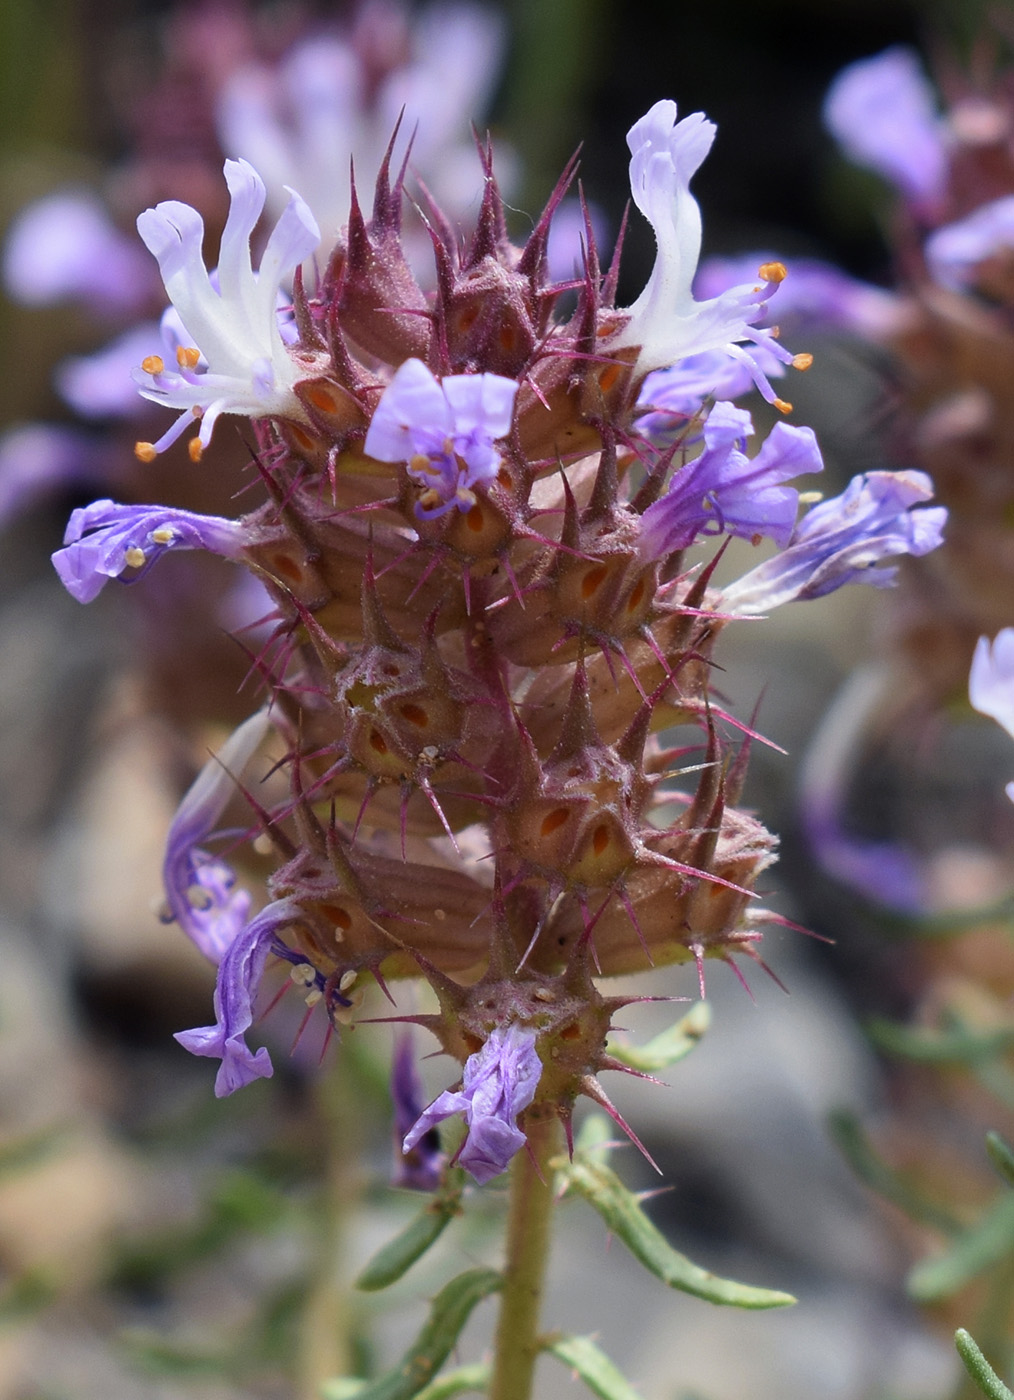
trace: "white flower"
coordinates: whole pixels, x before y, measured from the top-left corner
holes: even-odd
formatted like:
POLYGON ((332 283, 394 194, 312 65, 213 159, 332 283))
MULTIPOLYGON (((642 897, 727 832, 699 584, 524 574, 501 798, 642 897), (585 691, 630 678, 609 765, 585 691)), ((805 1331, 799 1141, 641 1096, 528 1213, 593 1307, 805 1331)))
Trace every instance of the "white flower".
POLYGON ((787 364, 794 358, 765 331, 752 328, 785 269, 773 264, 770 278, 731 288, 712 300, 696 302, 691 291, 701 249, 701 212, 689 189, 689 182, 709 151, 717 128, 699 112, 677 121, 676 103, 663 99, 632 127, 627 138, 631 152, 630 177, 633 201, 654 228, 658 256, 646 287, 627 313, 629 318, 609 347, 613 350, 629 346, 638 346, 635 378, 688 357, 719 348, 746 364, 763 395, 774 403, 776 396, 749 352, 735 342, 746 340, 762 342, 787 364))
MULTIPOLYGON (((980 637, 974 653, 969 680, 969 696, 972 707, 999 722, 1014 739, 1014 628, 1008 627, 998 632, 992 643, 987 636, 980 637)), ((1006 786, 1007 795, 1014 801, 1014 781, 1006 786)))
POLYGON ((193 417, 202 419, 195 456, 208 444, 216 418, 223 412, 251 417, 274 416, 305 418, 293 387, 301 371, 283 341, 276 312, 280 286, 317 247, 321 235, 309 208, 294 190, 269 239, 256 275, 251 266, 250 239, 265 204, 265 185, 247 161, 227 161, 223 167, 232 202, 222 239, 216 287, 202 260, 203 219, 191 206, 169 200, 141 213, 136 224, 143 240, 158 262, 165 288, 190 343, 178 346, 174 365, 168 367, 161 356, 152 355, 134 375, 144 398, 185 412, 157 444, 138 444, 138 455, 147 460, 173 443, 193 417))

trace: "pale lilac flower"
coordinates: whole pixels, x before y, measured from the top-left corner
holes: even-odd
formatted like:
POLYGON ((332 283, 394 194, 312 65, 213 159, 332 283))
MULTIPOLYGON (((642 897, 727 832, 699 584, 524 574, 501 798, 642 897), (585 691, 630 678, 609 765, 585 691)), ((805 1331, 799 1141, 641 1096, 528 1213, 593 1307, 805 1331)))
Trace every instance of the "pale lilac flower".
POLYGON ((781 261, 788 267, 788 275, 779 285, 768 306, 769 314, 783 327, 838 331, 878 338, 896 331, 905 319, 904 303, 896 294, 850 276, 837 267, 816 258, 788 258, 770 251, 758 251, 729 257, 711 257, 701 263, 694 285, 695 294, 702 298, 712 298, 748 280, 760 265, 781 261))
POLYGON ((63 548, 52 554, 53 565, 68 591, 82 604, 94 600, 110 578, 118 578, 125 570, 146 571, 169 549, 203 549, 230 559, 238 556, 246 536, 242 522, 162 506, 144 505, 121 505, 105 498, 73 511, 65 531, 63 548))
POLYGON ((217 417, 226 412, 254 418, 275 415, 303 420, 305 416, 293 389, 302 371, 283 340, 276 310, 280 286, 317 247, 321 236, 309 209, 294 190, 267 243, 256 275, 251 268, 250 239, 265 204, 265 185, 247 161, 227 161, 223 167, 232 203, 221 243, 216 287, 203 263, 204 220, 192 207, 173 200, 141 213, 137 225, 143 241, 158 261, 165 288, 195 353, 192 365, 183 354, 174 365, 134 372, 143 397, 183 412, 172 428, 150 448, 159 453, 177 439, 195 416, 202 420, 198 438, 202 448, 208 444, 217 417))
POLYGON ((407 1031, 396 1038, 391 1073, 391 1095, 394 1112, 395 1159, 392 1185, 397 1187, 433 1192, 440 1184, 444 1158, 436 1128, 430 1128, 421 1135, 410 1149, 404 1150, 401 1144, 424 1110, 422 1082, 417 1071, 413 1038, 407 1031))
MULTIPOLYGON (((992 642, 986 637, 979 638, 973 658, 969 681, 969 696, 972 707, 994 719, 1014 738, 1014 628, 1003 628, 992 642)), ((1007 794, 1014 802, 1014 781, 1006 785, 1007 794)))
POLYGON ((8 233, 3 258, 3 283, 13 299, 35 307, 65 300, 79 300, 101 315, 116 317, 134 312, 149 301, 158 288, 150 265, 131 239, 114 226, 96 196, 85 191, 63 190, 28 205, 15 218, 8 233))
POLYGON ((454 507, 466 512, 476 501, 474 488, 492 481, 501 466, 501 455, 493 444, 509 433, 518 382, 491 373, 447 376, 439 382, 421 360, 409 358, 398 369, 377 405, 364 444, 365 454, 385 463, 406 463, 409 477, 424 490, 415 507, 418 519, 438 518, 454 507))
POLYGON ((137 366, 150 352, 160 333, 158 323, 145 323, 127 331, 93 354, 68 358, 58 366, 55 377, 57 388, 63 398, 77 413, 86 418, 135 418, 148 410, 138 394, 133 374, 137 366))
POLYGON ((1001 253, 1014 254, 1014 194, 983 205, 966 218, 938 229, 926 240, 925 253, 930 273, 939 285, 954 291, 964 291, 974 282, 976 267, 985 260, 1001 253))
POLYGON ((266 181, 270 207, 277 207, 282 188, 289 182, 299 189, 329 241, 333 241, 349 217, 349 164, 354 156, 357 176, 368 187, 375 177, 399 117, 402 129, 394 160, 397 168, 411 138, 413 163, 442 207, 453 217, 480 197, 469 125, 485 112, 502 55, 504 27, 500 16, 488 8, 467 4, 431 5, 408 27, 401 12, 390 5, 363 5, 357 32, 360 38, 385 50, 379 57, 365 54, 355 32, 346 38, 320 33, 297 42, 277 65, 245 64, 229 76, 217 100, 216 120, 223 147, 250 161, 266 181), (378 76, 377 70, 389 54, 406 48, 407 61, 378 76))
POLYGON ((92 482, 101 479, 108 452, 96 438, 77 429, 60 425, 34 423, 11 428, 0 437, 0 528, 4 527, 36 501, 60 487, 92 482))
POLYGON ((721 610, 743 616, 756 615, 796 599, 815 599, 850 583, 867 583, 881 588, 893 583, 897 567, 878 567, 882 559, 900 554, 922 556, 940 545, 947 514, 945 507, 917 508, 932 498, 933 490, 929 477, 918 471, 874 472, 853 478, 842 495, 814 506, 795 528, 787 547, 722 591, 721 610))
POLYGON ((636 421, 637 432, 658 447, 665 447, 702 408, 707 399, 730 400, 743 396, 755 387, 755 365, 769 379, 782 377, 786 371, 783 364, 762 342, 751 350, 751 366, 731 356, 722 348, 687 357, 668 368, 654 371, 646 377, 638 397, 638 408, 648 411, 636 421))
POLYGON ((935 94, 914 51, 897 45, 876 56, 853 63, 837 76, 827 94, 824 109, 824 121, 849 158, 888 179, 918 208, 929 215, 942 199, 948 175, 948 158, 942 121, 937 114, 935 94))
POLYGON ((242 776, 269 729, 268 710, 263 708, 238 727, 214 757, 210 759, 183 798, 170 827, 163 867, 163 879, 169 914, 209 960, 218 963, 244 927, 251 903, 249 893, 235 887, 235 875, 228 863, 204 851, 203 846, 217 826, 242 776))
POLYGON ((536 1034, 532 1029, 513 1023, 494 1028, 482 1048, 465 1061, 462 1091, 445 1091, 424 1111, 404 1140, 404 1151, 412 1149, 433 1126, 457 1113, 463 1113, 468 1133, 456 1160, 481 1184, 502 1173, 525 1141, 525 1135, 516 1126, 516 1117, 532 1102, 543 1067, 535 1048, 536 1034))
POLYGON ((798 505, 798 491, 781 484, 800 475, 823 470, 822 460, 813 430, 777 423, 754 458, 745 455, 746 438, 754 433, 750 414, 722 401, 714 405, 703 428, 704 451, 673 473, 667 494, 644 511, 641 522, 641 550, 645 556, 658 558, 689 546, 698 536, 728 534, 755 540, 766 535, 784 548, 794 529, 798 505))
POLYGON ((253 1006, 267 959, 273 949, 277 930, 298 920, 302 914, 299 904, 292 899, 283 899, 267 906, 234 937, 219 963, 214 1000, 216 1024, 177 1033, 174 1038, 194 1055, 221 1058, 215 1084, 215 1097, 223 1097, 259 1078, 272 1077, 273 1069, 268 1051, 263 1047, 252 1053, 244 1039, 253 1022, 253 1006))
POLYGON ((790 363, 794 357, 765 330, 754 328, 771 293, 771 285, 756 278, 709 301, 696 302, 692 288, 701 248, 701 212, 689 189, 689 182, 709 151, 717 128, 699 111, 677 122, 676 103, 663 99, 632 127, 627 138, 631 152, 630 179, 633 201, 652 225, 657 245, 657 257, 647 285, 628 311, 628 320, 608 343, 609 350, 637 346, 636 375, 673 364, 686 357, 720 349, 749 367, 754 384, 770 402, 776 399, 761 366, 738 341, 760 342, 783 363, 790 363))
POLYGON ((585 207, 600 254, 607 235, 607 222, 603 209, 591 202, 582 207, 581 201, 575 198, 567 198, 560 203, 551 220, 546 252, 548 274, 551 281, 561 282, 580 277, 583 269, 587 236, 585 207))

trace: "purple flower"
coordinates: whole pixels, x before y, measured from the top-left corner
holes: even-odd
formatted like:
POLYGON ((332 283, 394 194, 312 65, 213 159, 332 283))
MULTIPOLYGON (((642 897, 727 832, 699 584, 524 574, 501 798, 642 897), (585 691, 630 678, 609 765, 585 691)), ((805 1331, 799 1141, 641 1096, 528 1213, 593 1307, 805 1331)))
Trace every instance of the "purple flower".
POLYGON ((249 893, 235 887, 235 873, 225 861, 206 852, 202 847, 219 822, 238 783, 271 726, 267 709, 255 713, 237 728, 214 757, 209 760, 184 797, 171 824, 163 866, 163 880, 169 912, 204 955, 215 963, 219 963, 245 926, 250 904, 249 893))
POLYGON ((731 289, 711 301, 696 302, 692 288, 700 252, 702 229, 700 211, 688 185, 710 149, 717 128, 699 111, 677 122, 677 105, 666 99, 655 104, 629 131, 631 193, 636 206, 652 225, 657 245, 657 257, 647 285, 627 313, 628 320, 604 348, 638 347, 635 373, 640 375, 710 351, 720 350, 749 367, 753 383, 770 402, 776 398, 760 363, 738 341, 762 342, 781 363, 790 363, 793 357, 765 330, 754 329, 772 289, 764 277, 731 289))
POLYGON ((813 430, 777 423, 754 458, 745 455, 745 440, 754 432, 750 414, 722 401, 712 408, 703 430, 705 447, 701 454, 674 473, 667 494, 647 509, 642 518, 641 550, 647 557, 660 557, 689 546, 698 535, 730 534, 749 539, 767 535, 784 548, 793 532, 798 505, 798 491, 780 484, 805 473, 822 471, 823 463, 813 430))
POLYGON ((901 554, 924 555, 940 545, 947 513, 945 507, 914 509, 932 498, 932 482, 923 472, 874 472, 853 478, 842 495, 815 506, 799 523, 785 548, 722 591, 721 609, 739 615, 757 615, 792 600, 817 598, 855 581, 883 587, 893 583, 896 567, 876 567, 882 558, 901 554))
MULTIPOLYGON (((979 638, 973 658, 969 681, 969 696, 972 707, 998 721, 1014 739, 1014 628, 1005 628, 998 633, 992 643, 985 637, 979 638)), ((1014 801, 1014 781, 1006 786, 1007 795, 1014 801)))
POLYGON ((785 372, 783 363, 765 344, 759 344, 750 353, 751 365, 732 357, 723 349, 707 351, 684 359, 666 369, 654 371, 646 377, 638 398, 638 408, 650 410, 637 420, 637 431, 658 447, 666 447, 690 418, 699 412, 707 399, 733 400, 749 392, 755 387, 755 374, 757 366, 768 379, 782 377, 785 372))
MULTIPOLYGON (((779 285, 769 304, 769 311, 784 329, 787 323, 817 330, 835 330, 875 337, 893 333, 903 321, 904 313, 902 300, 891 292, 854 278, 832 265, 814 258, 791 258, 787 263, 789 274, 779 285)), ((716 297, 728 289, 749 280, 759 266, 785 260, 777 253, 760 251, 724 258, 711 258, 701 263, 695 283, 695 293, 702 298, 716 297)), ((722 397, 737 397, 732 393, 722 393, 722 397)))
POLYGON ((925 250, 928 267, 935 281, 950 290, 963 291, 973 283, 977 266, 987 259, 1001 253, 1014 254, 1014 196, 1006 196, 981 206, 965 219, 936 230, 927 240, 925 250))
POLYGON ((147 411, 133 378, 134 369, 148 354, 159 335, 159 326, 155 323, 146 323, 128 331, 91 355, 67 358, 56 370, 56 383, 61 396, 77 413, 87 418, 134 418, 147 411))
POLYGON ((282 187, 290 182, 301 191, 326 237, 333 241, 348 218, 349 166, 354 155, 357 176, 368 185, 375 177, 397 121, 402 116, 401 138, 392 163, 397 169, 411 135, 413 164, 440 205, 455 216, 477 200, 476 166, 468 131, 488 105, 504 46, 505 28, 501 16, 483 6, 460 3, 430 5, 407 26, 400 8, 383 3, 361 5, 358 25, 346 38, 319 32, 294 44, 277 65, 245 63, 228 77, 219 96, 215 116, 222 147, 250 161, 266 180, 270 208, 277 208, 282 187))
POLYGON ((219 965, 214 998, 216 1024, 177 1033, 174 1038, 186 1049, 195 1055, 221 1058, 221 1064, 215 1082, 215 1097, 223 1097, 261 1077, 272 1077, 273 1069, 268 1051, 262 1047, 252 1053, 244 1039, 253 1022, 253 1005, 267 958, 271 952, 277 930, 296 921, 301 915, 300 905, 290 898, 269 905, 242 929, 225 952, 219 965))
POLYGON ((3 273, 5 286, 12 298, 29 305, 46 305, 66 299, 81 300, 101 316, 132 314, 147 302, 158 288, 148 263, 133 241, 113 225, 99 202, 91 193, 66 189, 37 200, 19 213, 8 232, 4 254, 3 273))
POLYGON ((8 430, 0 439, 0 527, 4 526, 47 493, 62 486, 94 481, 102 476, 107 451, 97 439, 79 430, 58 425, 30 424, 8 430))
POLYGON ((897 45, 874 57, 851 64, 836 77, 827 95, 824 108, 825 123, 851 160, 873 170, 894 184, 922 212, 930 215, 943 196, 948 175, 948 157, 934 93, 913 50, 897 45))
POLYGON ((302 420, 305 416, 293 389, 302 371, 288 350, 278 326, 277 301, 281 284, 315 251, 321 236, 309 208, 294 191, 268 240, 256 275, 251 268, 250 239, 264 207, 266 194, 263 182, 248 162, 229 160, 223 168, 230 195, 230 210, 221 241, 216 286, 203 262, 204 224, 197 211, 182 202, 166 201, 142 213, 136 222, 142 239, 159 264, 165 288, 190 343, 181 348, 174 367, 167 368, 161 356, 152 355, 134 375, 142 396, 156 403, 184 411, 159 442, 143 445, 151 456, 166 449, 197 416, 202 421, 197 441, 206 448, 218 416, 225 412, 255 418, 274 414, 302 420))
POLYGON ((398 1187, 431 1192, 439 1187, 444 1159, 436 1127, 426 1130, 410 1149, 404 1151, 401 1144, 423 1111, 423 1090, 417 1070, 412 1035, 408 1032, 398 1035, 395 1043, 391 1077, 391 1094, 394 1111, 395 1161, 392 1185, 398 1187))
POLYGON ((483 1047, 465 1062, 461 1092, 445 1091, 425 1110, 405 1138, 403 1148, 407 1153, 438 1123, 459 1112, 465 1116, 467 1135, 456 1159, 481 1184, 502 1173, 525 1141, 525 1135, 516 1126, 517 1115, 532 1103, 543 1066, 535 1048, 536 1034, 532 1029, 514 1023, 494 1028, 483 1047))
POLYGON ((392 463, 405 462, 411 479, 425 489, 414 507, 419 519, 435 519, 455 507, 466 512, 477 501, 473 488, 494 479, 502 461, 494 443, 509 433, 518 383, 494 374, 448 376, 439 382, 420 359, 408 359, 398 369, 377 405, 364 445, 364 452, 377 460, 392 463))
POLYGON ((167 549, 204 549, 228 558, 238 557, 246 534, 241 522, 161 506, 141 505, 121 505, 105 498, 72 512, 64 537, 64 547, 52 555, 53 564, 67 590, 82 604, 94 600, 109 579, 119 577, 126 569, 147 571, 167 549))

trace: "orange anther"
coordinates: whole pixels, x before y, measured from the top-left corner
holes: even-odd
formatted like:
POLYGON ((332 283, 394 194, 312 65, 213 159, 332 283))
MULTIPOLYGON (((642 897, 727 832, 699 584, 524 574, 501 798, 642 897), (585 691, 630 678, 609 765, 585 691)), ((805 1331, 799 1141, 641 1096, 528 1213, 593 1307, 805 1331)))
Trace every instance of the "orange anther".
POLYGON ((141 363, 141 368, 144 372, 154 376, 162 373, 165 367, 163 357, 153 354, 143 359, 141 363))
POLYGON ((779 398, 775 398, 773 401, 773 405, 783 414, 788 414, 792 412, 793 408, 792 404, 779 398))
POLYGON ((135 457, 140 461, 144 463, 149 463, 155 460, 157 453, 155 446, 150 442, 139 441, 135 443, 134 449, 135 457))
POLYGON ((201 460, 204 448, 202 443, 199 437, 193 437, 188 444, 188 453, 192 462, 197 463, 201 460))
POLYGON ((764 281, 776 285, 784 281, 788 274, 786 266, 780 260, 762 264, 758 270, 758 276, 764 281))
POLYGON ((191 370, 195 369, 199 362, 200 358, 200 351, 195 347, 185 347, 181 346, 177 348, 176 355, 177 361, 180 368, 191 370))
POLYGON ((813 355, 805 351, 794 356, 792 362, 794 368, 803 371, 807 370, 812 366, 813 360, 813 355))

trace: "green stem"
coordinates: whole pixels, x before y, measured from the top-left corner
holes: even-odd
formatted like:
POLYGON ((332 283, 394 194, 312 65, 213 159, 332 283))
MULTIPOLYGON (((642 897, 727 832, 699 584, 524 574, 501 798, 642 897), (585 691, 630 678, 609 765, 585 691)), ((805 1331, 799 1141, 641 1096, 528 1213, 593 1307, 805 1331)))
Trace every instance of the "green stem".
POLYGON ((520 1151, 511 1167, 510 1202, 507 1230, 507 1254, 497 1332, 490 1400, 530 1400, 535 1364, 540 1347, 539 1319, 543 1282, 549 1250, 554 1176, 548 1162, 560 1151, 560 1127, 556 1116, 526 1125, 530 1151, 520 1151))

